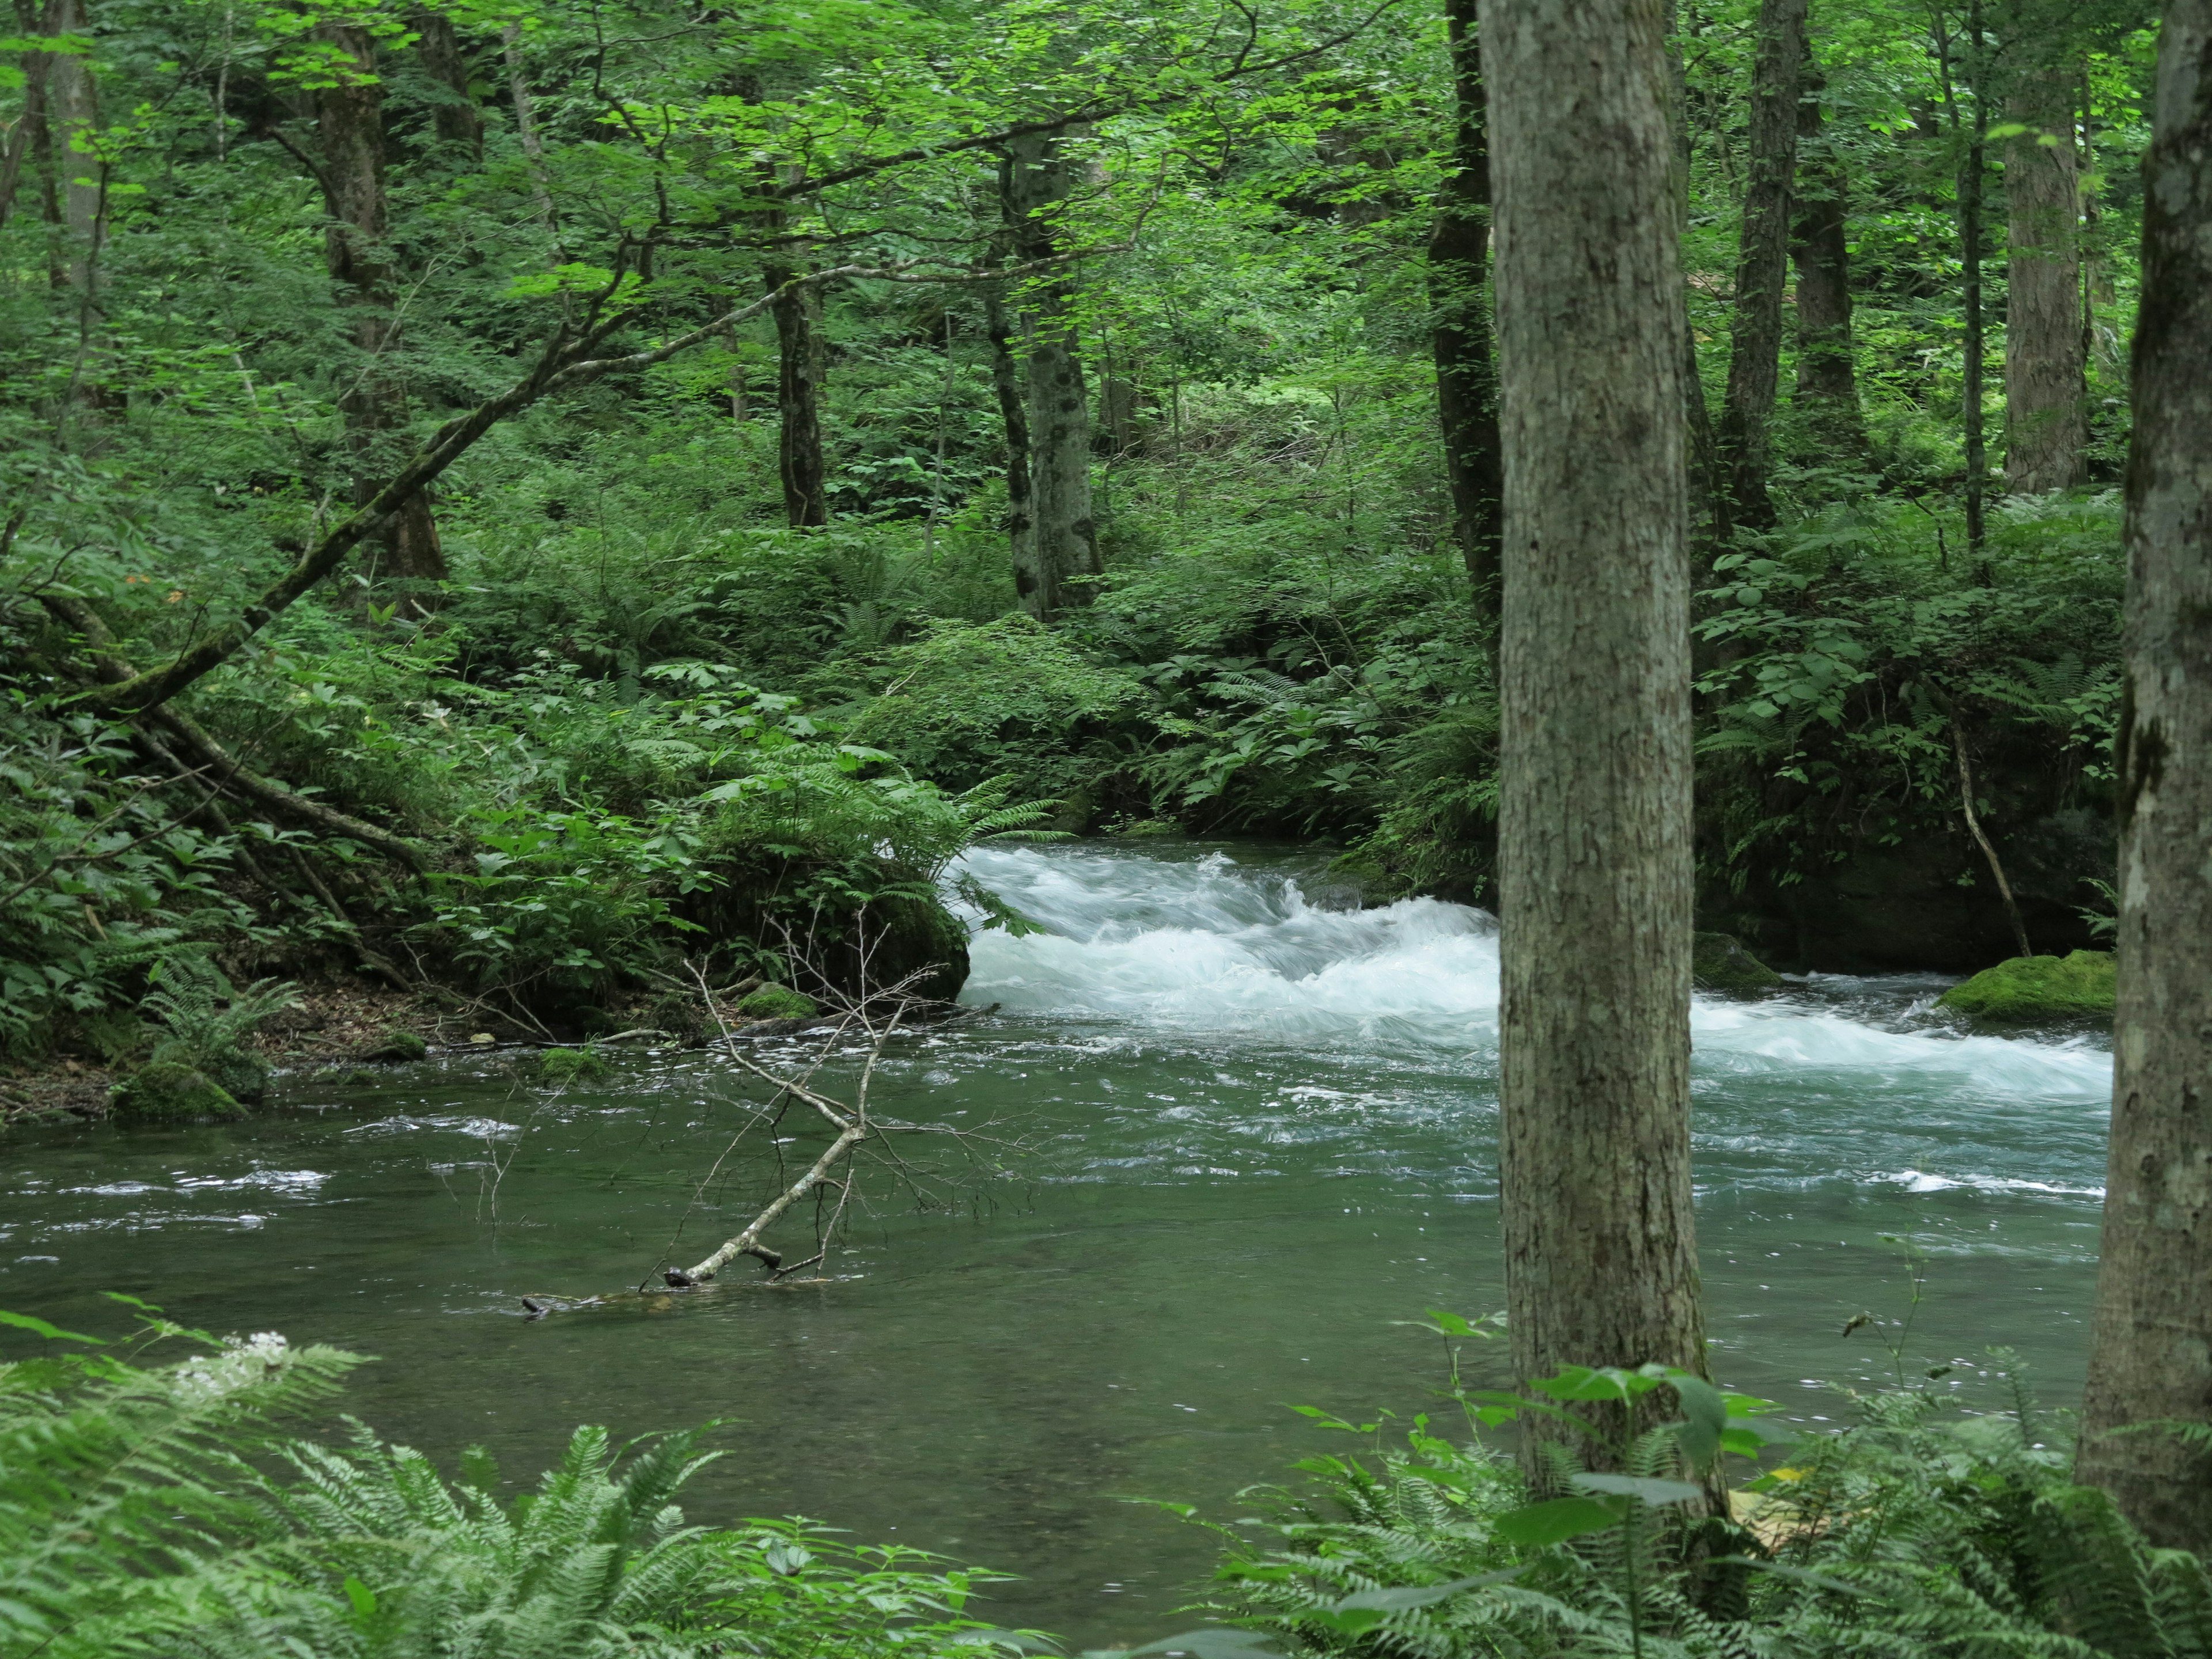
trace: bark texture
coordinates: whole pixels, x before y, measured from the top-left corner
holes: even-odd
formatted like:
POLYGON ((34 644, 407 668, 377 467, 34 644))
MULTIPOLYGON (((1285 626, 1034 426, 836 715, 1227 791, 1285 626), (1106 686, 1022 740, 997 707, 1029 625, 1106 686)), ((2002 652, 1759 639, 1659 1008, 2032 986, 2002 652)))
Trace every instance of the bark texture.
MULTIPOLYGON (((60 194, 66 238, 68 282, 78 296, 82 321, 88 328, 100 314, 99 258, 105 236, 105 167, 88 148, 100 124, 96 83, 88 58, 78 54, 54 54, 49 70, 46 92, 55 162, 60 173, 60 194)), ((47 10, 50 34, 82 34, 91 27, 79 0, 51 0, 47 10)))
POLYGON ((1427 269, 1439 416, 1455 528, 1479 607, 1490 620, 1496 617, 1502 520, 1502 478, 1495 369, 1486 297, 1490 230, 1491 188, 1486 92, 1482 76, 1477 0, 1444 0, 1457 108, 1452 172, 1443 187, 1428 249, 1427 269))
POLYGON ((1825 82, 1808 52, 1798 108, 1799 151, 1796 173, 1791 255, 1795 268, 1798 360, 1795 398, 1815 439, 1832 459, 1847 465, 1868 460, 1869 447, 1856 380, 1848 240, 1849 191, 1844 169, 1821 142, 1824 123, 1820 95, 1825 82))
POLYGON ((2104 1486, 2155 1544, 2203 1551, 2212 1547, 2212 1455, 2157 1431, 2114 1435, 2127 1425, 2169 1421, 2212 1425, 2212 870, 2205 854, 2212 816, 2212 0, 2176 0, 2166 8, 2159 55, 2153 143, 2146 161, 2142 301, 2134 347, 2134 437, 2126 484, 2127 591, 2118 771, 2119 890, 2114 1104, 2100 1264, 2078 1468, 2080 1479, 2104 1486))
MULTIPOLYGON (((1064 266, 1026 283, 1022 293, 1024 391, 1030 439, 1032 528, 1028 565, 1016 564, 1017 592, 1024 611, 1041 620, 1071 605, 1087 604, 1093 590, 1079 579, 1102 573, 1091 500, 1090 407, 1078 345, 1076 276, 1064 266)), ((1061 135, 1044 131, 1009 140, 1000 177, 1003 207, 1015 258, 1019 263, 1050 258, 1065 251, 1056 215, 1075 182, 1076 168, 1066 157, 1061 135)))
POLYGON ((1034 569, 1035 557, 1030 434, 1021 370, 1016 354, 1015 324, 1008 312, 1000 286, 994 283, 986 290, 986 327, 991 347, 994 389, 1002 420, 1006 453, 1007 532, 1012 563, 1018 582, 1022 573, 1034 569))
POLYGON ((770 266, 765 273, 765 282, 776 296, 772 307, 779 347, 779 465, 788 523, 794 528, 823 526, 829 522, 827 470, 820 426, 819 399, 825 374, 820 287, 811 283, 784 293, 797 272, 785 266, 770 266))
MULTIPOLYGON (((325 34, 357 67, 347 82, 318 93, 318 123, 328 220, 325 234, 326 265, 341 292, 359 362, 338 403, 344 426, 354 504, 362 507, 376 498, 413 448, 406 441, 407 401, 398 340, 384 167, 385 131, 381 85, 374 80, 374 46, 364 30, 331 26, 325 34)), ((428 497, 417 493, 374 543, 373 574, 415 586, 410 602, 422 610, 433 603, 426 586, 445 580, 447 568, 428 497)))
POLYGON ((2010 119, 2031 129, 2007 141, 2004 173, 2008 212, 2008 276, 2005 364, 2008 488, 2015 493, 2041 493, 2086 482, 2086 354, 2081 308, 2078 183, 2073 113, 2076 75, 2061 67, 2042 68, 2023 78, 2011 101, 2010 119))
POLYGON ((1692 889, 1689 605, 1686 531, 1681 276, 1672 188, 1664 0, 1512 0, 1486 13, 1485 57, 1491 92, 1504 502, 1500 842, 1502 860, 1501 1170, 1512 1361, 1524 1380, 1566 1363, 1705 1366, 1689 1162, 1688 1077, 1692 889))
POLYGON ((1798 125, 1799 86, 1806 48, 1807 0, 1760 0, 1749 118, 1747 172, 1735 293, 1729 380, 1717 435, 1725 532, 1736 526, 1765 530, 1776 519, 1767 485, 1771 469, 1771 423, 1777 397, 1784 291, 1788 276, 1791 198, 1798 125))
POLYGON ((410 21, 418 35, 416 51, 425 73, 446 94, 433 107, 434 129, 441 143, 460 148, 471 161, 482 161, 483 121, 470 87, 470 76, 457 33, 449 17, 441 13, 426 9, 415 12, 410 21))

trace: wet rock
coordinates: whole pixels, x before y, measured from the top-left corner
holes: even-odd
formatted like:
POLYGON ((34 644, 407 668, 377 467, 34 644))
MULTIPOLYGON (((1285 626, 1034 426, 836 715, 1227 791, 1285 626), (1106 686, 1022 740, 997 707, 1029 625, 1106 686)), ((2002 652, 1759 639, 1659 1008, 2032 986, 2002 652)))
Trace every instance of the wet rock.
POLYGON ((1937 1005, 1983 1020, 2028 1024, 2053 1020, 2112 1018, 2115 1009, 2116 960, 2111 952, 2077 949, 2066 957, 2042 956, 2011 958, 1984 970, 1944 994, 1937 1005))
POLYGON ((177 1061, 155 1060, 127 1078, 109 1093, 109 1113, 119 1122, 144 1126, 238 1119, 248 1115, 246 1106, 201 1070, 177 1061))
POLYGON ((429 1051, 427 1041, 416 1033, 403 1030, 386 1032, 380 1040, 360 1056, 362 1060, 374 1062, 396 1063, 423 1060, 429 1051))
POLYGON ((601 1079, 610 1074, 611 1067, 599 1054, 590 1049, 548 1048, 518 1063, 517 1069, 541 1085, 556 1087, 601 1079))
POLYGON ((798 1019, 802 1020, 814 1018, 819 1012, 817 1003, 811 999, 783 985, 763 985, 741 999, 736 1005, 736 1013, 750 1021, 798 1019))
POLYGON ((1711 993, 1737 995, 1759 995, 1780 989, 1783 976, 1760 961, 1735 937, 1724 933, 1698 933, 1692 935, 1692 978, 1697 989, 1711 993))

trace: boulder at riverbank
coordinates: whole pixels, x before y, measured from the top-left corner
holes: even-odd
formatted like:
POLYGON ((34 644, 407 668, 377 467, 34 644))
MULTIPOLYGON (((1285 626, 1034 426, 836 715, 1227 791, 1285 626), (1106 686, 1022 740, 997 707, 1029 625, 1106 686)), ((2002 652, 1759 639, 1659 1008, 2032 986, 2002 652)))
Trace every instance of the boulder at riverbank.
POLYGON ((1701 932, 1692 935, 1692 973, 1694 987, 1699 991, 1736 995, 1759 995, 1780 988, 1783 976, 1756 957, 1733 934, 1701 932))
POLYGON ((1937 1005, 1981 1019, 2017 1024, 2076 1018, 2111 1018, 2115 1008, 2116 962, 2111 952, 2077 949, 2066 957, 2042 956, 2011 958, 1984 970, 1944 994, 1937 1005))
POLYGON ((237 1119, 247 1115, 247 1109, 227 1090, 197 1068, 175 1061, 156 1060, 130 1075, 110 1093, 109 1111, 117 1121, 128 1124, 163 1125, 237 1119))

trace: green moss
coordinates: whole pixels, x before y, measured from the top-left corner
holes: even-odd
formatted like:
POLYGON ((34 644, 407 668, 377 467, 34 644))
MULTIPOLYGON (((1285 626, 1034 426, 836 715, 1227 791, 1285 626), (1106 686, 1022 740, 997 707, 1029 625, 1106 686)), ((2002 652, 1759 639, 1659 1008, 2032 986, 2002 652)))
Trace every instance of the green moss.
POLYGON ((2067 957, 2039 956, 2008 959, 1978 974, 1943 994, 1938 1005, 1978 1018, 2010 1023, 2032 1023, 2056 1019, 2112 1018, 2115 1008, 2116 961, 2110 952, 2077 950, 2067 957))
POLYGON ((118 1122, 138 1124, 168 1124, 246 1117, 246 1109, 228 1091, 198 1069, 175 1061, 153 1061, 110 1091, 109 1110, 118 1122))
POLYGON ((606 1061, 592 1049, 550 1048, 538 1053, 530 1068, 538 1083, 556 1086, 603 1079, 611 1071, 606 1061))
POLYGON ((818 1013, 818 1006, 812 1000, 782 985, 764 985, 749 994, 736 1005, 736 1012, 749 1019, 811 1018, 818 1013))
POLYGON ((361 1056, 365 1060, 383 1062, 402 1062, 420 1060, 427 1056, 428 1050, 427 1041, 416 1033, 403 1030, 386 1032, 378 1044, 361 1056))
POLYGON ((1692 971, 1694 986, 1701 991, 1741 995, 1759 994, 1778 989, 1783 984, 1782 976, 1758 959, 1734 936, 1719 933, 1698 933, 1692 935, 1692 971))

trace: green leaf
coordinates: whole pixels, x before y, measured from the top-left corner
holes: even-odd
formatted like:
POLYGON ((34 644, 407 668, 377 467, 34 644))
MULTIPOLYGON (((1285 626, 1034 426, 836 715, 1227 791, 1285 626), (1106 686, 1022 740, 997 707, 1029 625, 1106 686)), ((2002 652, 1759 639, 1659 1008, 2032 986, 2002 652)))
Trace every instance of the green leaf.
POLYGON ((41 1319, 0 1309, 0 1324, 21 1328, 48 1340, 70 1341, 105 1346, 103 1340, 62 1330, 41 1319))
POLYGON ((1495 1524, 1498 1536, 1508 1543, 1528 1548, 1541 1547, 1562 1542, 1619 1524, 1627 1510, 1625 1503, 1617 1506, 1591 1497, 1568 1497, 1527 1506, 1499 1515, 1495 1524))
POLYGON ((1600 1492, 1616 1497, 1634 1498, 1655 1508, 1688 1501, 1701 1496, 1701 1488, 1686 1482, 1607 1474, 1582 1473, 1572 1476, 1572 1484, 1583 1491, 1600 1492))

